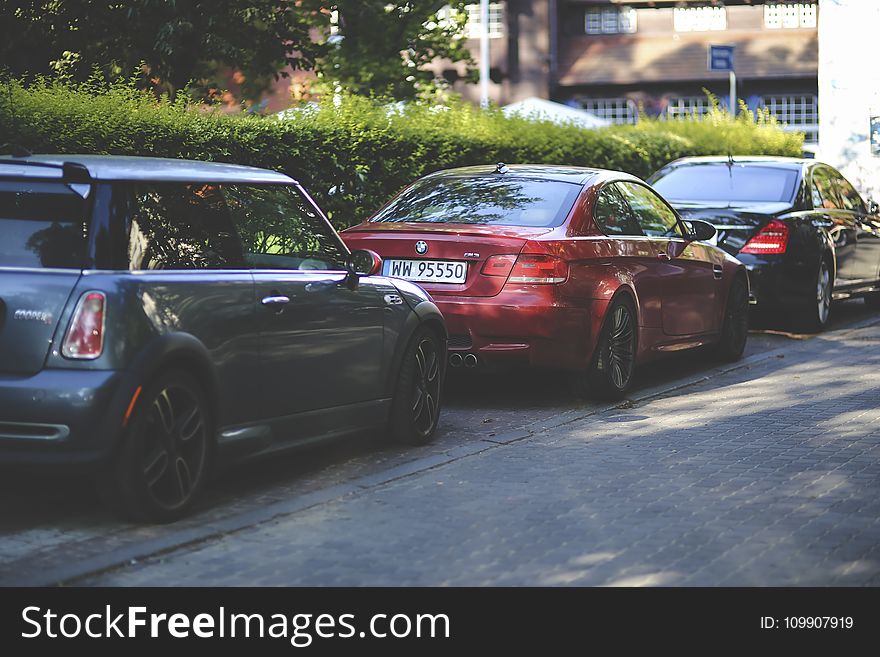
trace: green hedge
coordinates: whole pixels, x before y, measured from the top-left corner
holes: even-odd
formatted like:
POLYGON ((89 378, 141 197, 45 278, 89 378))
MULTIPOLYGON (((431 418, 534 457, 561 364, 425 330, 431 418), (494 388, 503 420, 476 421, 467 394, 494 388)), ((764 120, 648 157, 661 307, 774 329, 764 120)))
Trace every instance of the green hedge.
POLYGON ((557 163, 618 169, 645 177, 672 158, 701 154, 755 154, 800 155, 803 137, 743 118, 734 121, 719 111, 702 121, 664 122, 644 120, 637 126, 619 126, 591 131, 503 116, 499 111, 481 111, 463 103, 445 109, 419 104, 394 112, 363 98, 352 97, 296 112, 295 118, 280 120, 274 117, 232 115, 187 105, 185 101, 158 100, 125 84, 107 84, 99 80, 77 85, 59 80, 44 80, 25 85, 17 81, 0 83, 0 143, 13 142, 36 152, 133 154, 226 161, 282 170, 303 182, 340 229, 365 218, 395 192, 415 178, 437 169, 482 163, 557 163))

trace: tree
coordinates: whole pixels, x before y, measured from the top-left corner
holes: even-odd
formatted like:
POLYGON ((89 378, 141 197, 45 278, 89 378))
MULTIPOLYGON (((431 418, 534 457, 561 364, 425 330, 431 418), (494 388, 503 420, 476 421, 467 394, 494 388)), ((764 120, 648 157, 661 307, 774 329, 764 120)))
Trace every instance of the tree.
POLYGON ((223 85, 223 74, 230 69, 238 71, 245 93, 252 97, 258 94, 272 77, 280 75, 285 67, 312 68, 324 47, 311 38, 310 30, 326 21, 326 14, 321 14, 321 0, 129 0, 125 1, 93 0, 0 0, 0 65, 13 75, 48 74, 62 70, 78 80, 88 77, 96 68, 111 76, 129 75, 143 64, 143 72, 156 88, 174 94, 191 81, 200 90, 223 85))
POLYGON ((468 64, 469 78, 473 78, 473 61, 461 37, 465 21, 464 2, 450 2, 446 0, 413 0, 386 2, 365 2, 361 0, 337 0, 333 8, 338 12, 338 33, 330 37, 326 54, 318 63, 318 71, 335 86, 351 93, 399 99, 409 99, 444 86, 444 82, 425 66, 439 58, 468 64))

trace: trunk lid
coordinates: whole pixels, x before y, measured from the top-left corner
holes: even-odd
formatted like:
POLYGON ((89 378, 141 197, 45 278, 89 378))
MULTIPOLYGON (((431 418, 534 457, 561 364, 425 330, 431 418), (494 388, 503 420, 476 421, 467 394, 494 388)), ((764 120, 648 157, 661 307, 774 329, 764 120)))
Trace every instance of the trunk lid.
POLYGON ((695 219, 705 221, 717 227, 717 245, 732 255, 736 255, 751 238, 772 219, 792 210, 791 203, 758 203, 745 205, 729 206, 679 202, 673 204, 684 220, 695 219))
POLYGON ((86 220, 88 204, 85 191, 62 183, 42 180, 13 180, 0 178, 0 373, 29 375, 41 370, 46 360, 58 323, 70 296, 80 277, 86 250, 86 220))
POLYGON ((80 276, 79 272, 52 270, 33 272, 4 270, 0 267, 0 372, 12 374, 33 374, 41 370, 47 357, 59 319, 80 276))
POLYGON ((366 223, 343 232, 341 236, 351 249, 370 249, 377 252, 384 260, 396 259, 415 260, 441 260, 467 263, 466 279, 464 284, 418 282, 432 295, 438 297, 446 295, 458 296, 489 297, 497 295, 503 287, 507 278, 496 276, 486 276, 480 271, 488 258, 494 255, 518 255, 527 241, 550 232, 553 228, 497 226, 458 224, 392 223, 366 223), (425 242, 428 250, 421 254, 416 251, 416 242, 425 242))

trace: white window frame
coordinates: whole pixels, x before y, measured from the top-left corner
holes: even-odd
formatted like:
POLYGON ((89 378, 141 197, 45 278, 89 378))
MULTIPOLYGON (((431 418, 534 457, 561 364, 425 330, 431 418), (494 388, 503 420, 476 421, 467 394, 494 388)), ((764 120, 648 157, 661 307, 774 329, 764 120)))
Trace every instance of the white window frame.
POLYGON ((724 6, 703 5, 692 7, 673 7, 673 14, 674 28, 676 32, 695 32, 722 31, 727 29, 727 12, 724 6))
POLYGON ((690 96, 674 97, 669 99, 665 113, 667 118, 672 119, 677 119, 689 117, 701 117, 710 112, 712 108, 712 104, 708 97, 704 95, 702 96, 690 96))
POLYGON ((634 8, 626 6, 619 7, 592 7, 586 9, 584 19, 584 33, 590 35, 613 34, 631 34, 637 32, 637 13, 634 8))
POLYGON ((816 28, 818 12, 817 3, 787 2, 779 2, 764 5, 764 28, 769 29, 775 29, 816 28))
POLYGON ((805 143, 818 143, 819 117, 818 95, 812 94, 774 94, 763 96, 761 100, 762 107, 767 109, 780 123, 784 130, 794 132, 802 132, 806 134, 805 143))
POLYGON ((583 109, 597 116, 611 121, 616 124, 634 124, 638 122, 638 108, 635 102, 625 97, 618 97, 616 98, 590 98, 581 100, 580 103, 583 109))
MULTIPOLYGON (((504 3, 500 2, 489 3, 489 13, 488 36, 491 39, 496 39, 504 36, 504 3)), ((466 38, 475 39, 479 39, 482 33, 481 18, 481 5, 478 3, 465 5, 465 9, 467 14, 467 19, 464 30, 466 38)))

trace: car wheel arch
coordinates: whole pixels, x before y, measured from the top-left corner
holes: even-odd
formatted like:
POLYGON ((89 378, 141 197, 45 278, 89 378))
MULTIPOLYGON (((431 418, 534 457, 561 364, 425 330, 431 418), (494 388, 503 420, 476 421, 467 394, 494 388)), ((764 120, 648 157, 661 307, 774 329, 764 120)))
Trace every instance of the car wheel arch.
POLYGON ((110 435, 118 435, 124 427, 130 409, 136 401, 136 397, 143 388, 163 373, 175 369, 180 369, 191 374, 202 388, 210 406, 210 411, 215 423, 219 423, 218 411, 221 406, 219 398, 219 382, 207 348, 198 338, 186 333, 167 333, 155 338, 143 347, 124 370, 110 409, 106 416, 104 430, 110 435))
MULTIPOLYGON (((444 347, 449 339, 442 313, 433 302, 423 301, 415 306, 405 321, 395 346, 386 381, 386 397, 391 398, 396 387, 406 348, 415 332, 421 327, 426 327, 437 335, 444 347)), ((444 373, 446 364, 445 357, 442 364, 444 373)))
POLYGON ((624 297, 631 303, 635 311, 636 327, 636 348, 637 354, 640 343, 640 337, 641 317, 638 296, 634 288, 630 285, 626 283, 621 283, 608 300, 601 317, 598 321, 593 322, 594 329, 589 337, 590 341, 590 346, 587 350, 587 363, 592 361, 601 331, 608 316, 608 311, 618 299, 624 297))

